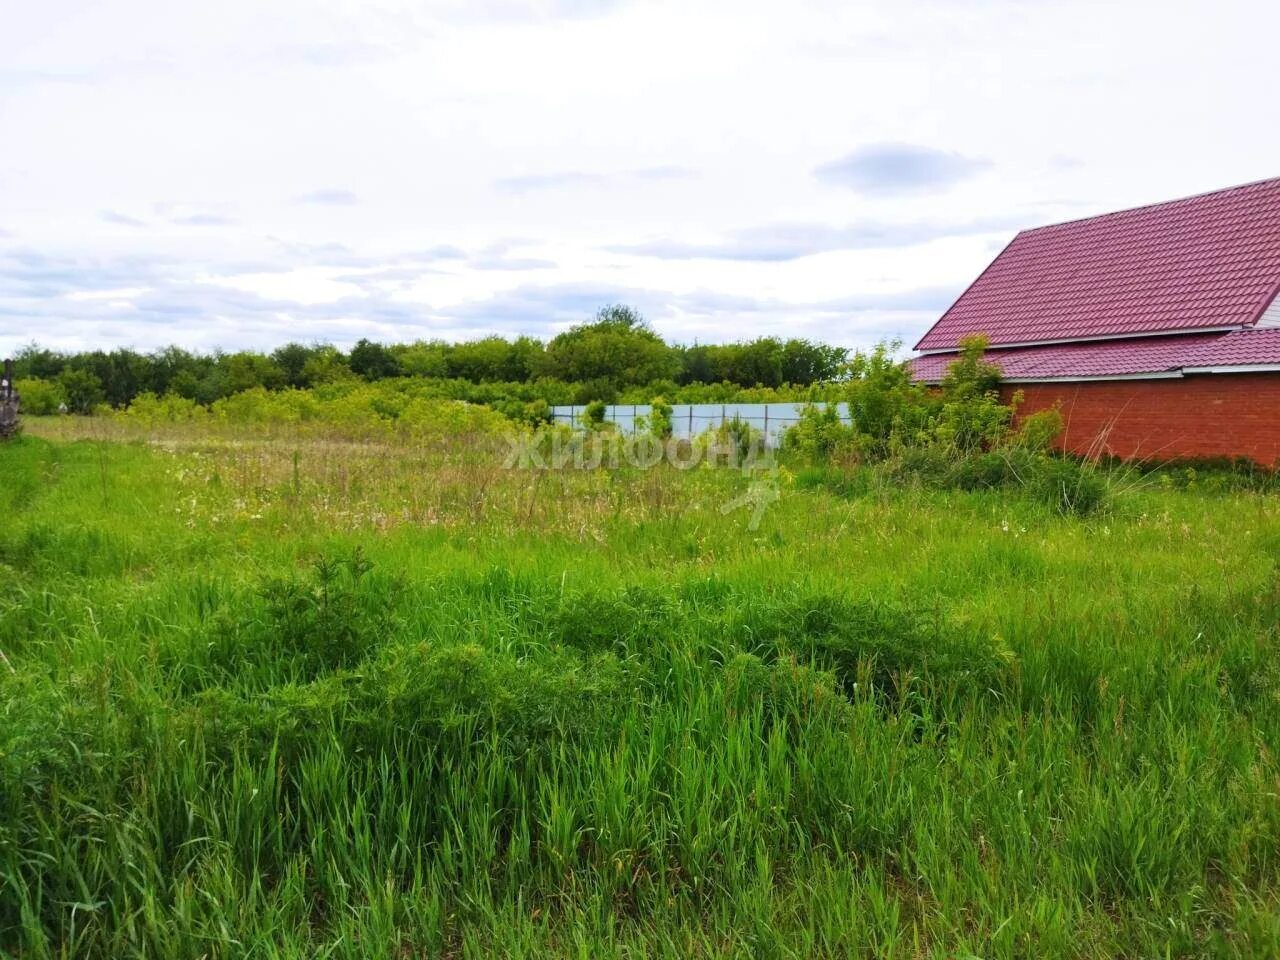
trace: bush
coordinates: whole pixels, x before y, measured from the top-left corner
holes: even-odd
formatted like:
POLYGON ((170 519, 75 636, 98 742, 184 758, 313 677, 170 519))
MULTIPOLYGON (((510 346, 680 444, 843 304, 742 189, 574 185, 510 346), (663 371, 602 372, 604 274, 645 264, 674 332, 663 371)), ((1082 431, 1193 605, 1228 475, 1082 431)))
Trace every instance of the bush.
POLYGON ((90 371, 77 369, 66 369, 59 375, 58 385, 70 412, 83 415, 92 414, 105 398, 101 380, 90 371))
POLYGON ((801 409, 799 421, 783 434, 783 450, 797 454, 809 464, 825 463, 843 451, 853 452, 859 448, 862 436, 857 428, 842 421, 835 405, 829 404, 820 407, 814 404, 808 404, 801 409))
POLYGON ((703 439, 711 449, 735 457, 734 464, 759 460, 764 452, 766 439, 762 431, 756 429, 748 422, 735 415, 732 419, 725 421, 705 434, 703 439))
POLYGON ((659 438, 666 439, 672 436, 673 430, 673 408, 664 397, 659 396, 654 398, 651 403, 651 411, 648 424, 650 432, 659 438))
POLYGON ((606 405, 603 400, 594 400, 587 404, 581 417, 583 425, 588 429, 593 430, 603 429, 606 423, 605 419, 607 410, 606 405))
POLYGON ((56 414, 64 401, 64 396, 58 383, 46 380, 33 378, 15 380, 15 387, 19 395, 22 412, 34 416, 44 416, 56 414))
POLYGON ((209 414, 208 410, 194 401, 171 393, 161 397, 149 392, 138 395, 127 409, 120 414, 126 419, 138 421, 151 425, 162 423, 188 423, 201 421, 207 419, 209 414))
POLYGON ((1021 418, 1019 425, 1011 440, 1013 446, 1035 451, 1048 451, 1064 430, 1064 420, 1059 409, 1055 407, 1039 411, 1021 418))
MULTIPOLYGON (((958 490, 1024 489, 1061 513, 1082 516, 1094 513, 1106 504, 1110 490, 1109 480, 1093 466, 1053 456, 1048 452, 1064 428, 1063 416, 1055 407, 1026 416, 1013 428, 1015 412, 1023 397, 1017 392, 1006 405, 999 397, 999 369, 982 358, 986 342, 981 336, 962 340, 959 357, 949 367, 938 390, 930 393, 912 380, 909 365, 892 360, 887 345, 854 357, 849 366, 846 391, 851 423, 842 423, 834 407, 806 406, 797 424, 784 436, 784 449, 811 464, 829 463, 844 450, 876 464, 875 471, 891 482, 958 490)), ((811 481, 823 486, 833 486, 828 477, 811 481)))
POLYGON ((862 440, 861 445, 870 456, 877 458, 885 457, 897 443, 915 442, 922 433, 936 402, 920 383, 915 382, 908 364, 893 359, 892 354, 898 343, 879 345, 868 354, 856 354, 845 369, 848 378, 845 393, 853 430, 862 440))

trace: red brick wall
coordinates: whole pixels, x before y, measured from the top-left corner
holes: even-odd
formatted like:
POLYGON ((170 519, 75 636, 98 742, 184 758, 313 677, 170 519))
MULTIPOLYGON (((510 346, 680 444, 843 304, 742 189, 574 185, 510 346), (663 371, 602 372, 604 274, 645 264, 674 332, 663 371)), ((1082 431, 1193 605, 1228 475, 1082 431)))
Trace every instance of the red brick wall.
POLYGON ((1059 403, 1067 427, 1060 443, 1065 449, 1080 454, 1110 453, 1119 457, 1159 460, 1189 457, 1248 457, 1269 467, 1280 460, 1280 373, 1194 375, 1179 379, 1108 381, 1007 385, 1001 389, 1006 402, 1012 391, 1021 389, 1026 397, 1018 413, 1023 416, 1059 403))

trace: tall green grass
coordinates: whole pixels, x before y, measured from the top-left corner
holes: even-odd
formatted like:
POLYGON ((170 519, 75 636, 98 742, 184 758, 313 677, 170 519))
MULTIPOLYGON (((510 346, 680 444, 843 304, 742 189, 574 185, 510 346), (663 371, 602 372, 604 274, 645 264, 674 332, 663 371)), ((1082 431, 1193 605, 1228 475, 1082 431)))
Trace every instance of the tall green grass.
POLYGON ((0 451, 0 954, 16 957, 1274 956, 1280 953, 1277 647, 1280 502, 1256 492, 1135 487, 1097 518, 1070 518, 1043 499, 1002 490, 932 491, 877 481, 788 483, 757 529, 719 510, 748 480, 729 471, 592 472, 531 477, 461 458, 368 448, 153 447, 25 439, 0 451))

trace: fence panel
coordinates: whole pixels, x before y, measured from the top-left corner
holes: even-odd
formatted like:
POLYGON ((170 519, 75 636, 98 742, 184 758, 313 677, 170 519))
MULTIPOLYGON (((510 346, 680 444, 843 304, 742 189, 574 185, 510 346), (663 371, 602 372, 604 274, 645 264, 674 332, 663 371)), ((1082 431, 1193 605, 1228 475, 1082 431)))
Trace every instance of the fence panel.
MULTIPOLYGON (((801 411, 807 404, 798 402, 773 403, 672 404, 673 435, 677 438, 688 439, 737 418, 747 423, 764 435, 770 445, 777 445, 785 431, 799 420, 801 411)), ((634 433, 651 415, 651 406, 646 404, 606 405, 605 420, 614 424, 624 433, 634 433)), ((585 405, 564 405, 552 407, 553 418, 556 423, 580 427, 585 405)), ((842 420, 848 422, 848 404, 840 403, 835 406, 842 420)), ((815 407, 825 408, 828 404, 816 402, 815 407)))

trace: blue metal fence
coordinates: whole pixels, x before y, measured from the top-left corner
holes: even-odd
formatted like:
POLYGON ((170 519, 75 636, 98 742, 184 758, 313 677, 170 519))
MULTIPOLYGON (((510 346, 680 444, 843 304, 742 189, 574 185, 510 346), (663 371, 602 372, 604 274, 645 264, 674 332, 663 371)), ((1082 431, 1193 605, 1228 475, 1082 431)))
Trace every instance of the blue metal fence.
MULTIPOLYGON (((805 403, 726 403, 722 404, 672 404, 673 437, 683 439, 690 438, 735 419, 745 422, 763 434, 770 445, 776 445, 784 432, 798 421, 805 403)), ((624 433, 635 433, 638 424, 650 416, 652 407, 647 404, 606 405, 605 420, 614 424, 624 433)), ((552 407, 554 422, 580 427, 586 405, 568 405, 552 407)), ((848 423, 848 404, 836 404, 841 419, 848 423)), ((823 408, 827 404, 813 404, 823 408)))

